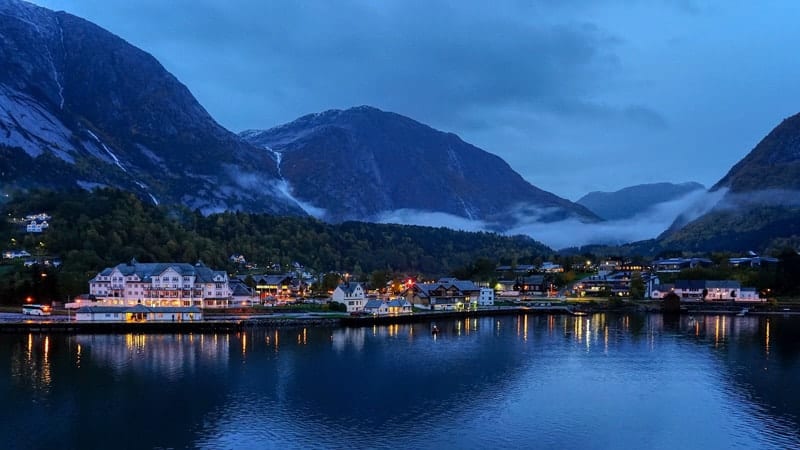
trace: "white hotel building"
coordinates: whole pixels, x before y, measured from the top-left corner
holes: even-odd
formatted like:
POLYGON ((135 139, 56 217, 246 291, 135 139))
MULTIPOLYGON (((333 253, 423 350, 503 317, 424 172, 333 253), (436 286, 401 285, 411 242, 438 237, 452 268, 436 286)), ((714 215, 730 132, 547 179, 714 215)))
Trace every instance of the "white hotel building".
POLYGON ((96 297, 98 301, 105 305, 135 306, 139 304, 151 307, 179 306, 186 307, 194 306, 204 308, 225 307, 229 305, 231 294, 228 277, 226 271, 215 271, 199 262, 195 265, 184 263, 140 263, 135 260, 105 269, 89 281, 90 294, 96 297))

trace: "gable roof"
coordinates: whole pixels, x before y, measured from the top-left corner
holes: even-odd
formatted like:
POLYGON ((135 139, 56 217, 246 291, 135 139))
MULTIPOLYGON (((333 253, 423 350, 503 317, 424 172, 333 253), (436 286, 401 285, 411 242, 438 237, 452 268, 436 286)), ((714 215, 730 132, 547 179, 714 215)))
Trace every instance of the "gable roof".
POLYGON ((361 286, 361 284, 356 282, 348 282, 346 283, 340 284, 337 288, 342 290, 346 295, 352 295, 356 289, 357 288, 361 286))

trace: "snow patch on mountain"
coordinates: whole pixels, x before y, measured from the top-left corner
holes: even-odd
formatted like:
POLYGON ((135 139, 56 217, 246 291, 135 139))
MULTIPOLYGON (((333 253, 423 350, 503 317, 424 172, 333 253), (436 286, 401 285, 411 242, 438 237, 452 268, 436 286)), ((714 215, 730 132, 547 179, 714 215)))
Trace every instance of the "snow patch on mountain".
POLYGON ((0 84, 0 142, 7 146, 21 148, 30 156, 34 158, 49 150, 58 157, 70 163, 74 162, 73 156, 69 153, 76 151, 70 140, 72 133, 62 122, 50 113, 39 103, 29 96, 0 84))

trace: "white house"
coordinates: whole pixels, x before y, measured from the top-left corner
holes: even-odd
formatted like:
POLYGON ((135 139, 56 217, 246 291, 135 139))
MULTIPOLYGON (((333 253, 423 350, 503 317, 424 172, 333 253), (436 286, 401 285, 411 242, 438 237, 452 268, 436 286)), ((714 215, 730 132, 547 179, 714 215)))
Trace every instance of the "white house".
POLYGON ((366 304, 365 291, 360 283, 351 282, 347 282, 337 286, 332 295, 332 301, 346 305, 347 308, 347 312, 362 312, 366 304))
POLYGON ((764 302, 767 300, 760 298, 756 288, 746 287, 742 287, 739 296, 734 301, 749 302, 764 302))
POLYGON ((157 307, 151 308, 141 305, 129 306, 88 306, 80 308, 76 312, 76 321, 85 322, 190 322, 202 320, 202 310, 197 307, 157 307))
POLYGON ((26 227, 26 231, 30 233, 41 233, 50 226, 46 220, 34 220, 29 222, 26 227))
POLYGON ((5 259, 9 259, 26 258, 31 256, 31 254, 25 250, 7 250, 3 252, 3 258, 5 259))
POLYGON ((479 294, 478 301, 478 306, 493 306, 494 302, 495 294, 494 289, 482 287, 479 294))
POLYGON ((184 263, 140 263, 135 260, 105 269, 89 281, 90 293, 102 304, 108 306, 129 306, 142 305, 154 307, 162 307, 193 306, 205 308, 216 308, 229 306, 231 294, 227 272, 213 270, 199 262, 195 265, 184 263))

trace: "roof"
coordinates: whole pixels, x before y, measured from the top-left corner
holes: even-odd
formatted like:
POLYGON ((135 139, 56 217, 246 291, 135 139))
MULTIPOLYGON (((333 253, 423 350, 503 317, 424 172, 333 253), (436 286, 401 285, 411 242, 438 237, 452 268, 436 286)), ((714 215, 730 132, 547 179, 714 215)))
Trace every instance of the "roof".
POLYGON ((741 285, 738 281, 732 280, 677 280, 675 284, 676 289, 686 290, 721 289, 740 289, 741 285))
POLYGON ((387 306, 392 307, 402 307, 411 306, 411 303, 406 300, 407 299, 402 298, 398 298, 393 300, 392 300, 387 303, 387 306))
POLYGON ((360 286, 360 283, 354 282, 349 282, 338 285, 338 289, 342 290, 346 295, 352 295, 356 288, 360 286))
POLYGON ((384 304, 383 300, 377 299, 370 299, 372 300, 368 300, 364 307, 366 309, 370 309, 379 308, 384 304))
POLYGON ((133 258, 130 262, 119 264, 112 268, 106 268, 97 275, 107 276, 111 274, 113 270, 117 270, 124 276, 128 276, 135 275, 143 281, 148 282, 152 277, 160 275, 170 269, 182 276, 194 276, 196 282, 213 282, 215 277, 220 276, 227 278, 227 273, 224 271, 216 271, 209 268, 200 262, 194 265, 187 263, 140 263, 133 258))
MULTIPOLYGON (((249 275, 255 281, 257 285, 280 285, 286 282, 291 282, 293 276, 286 274, 266 274, 262 275, 249 275)), ((237 277, 242 280, 246 279, 247 275, 243 276, 237 277)))
POLYGON ((542 275, 535 275, 533 276, 523 277, 521 281, 525 284, 543 284, 544 282, 544 276, 542 275))
POLYGON ((442 278, 437 282, 447 288, 451 286, 455 286, 459 290, 463 292, 474 291, 479 291, 479 287, 475 285, 473 281, 467 280, 461 280, 454 278, 442 278))
POLYGON ((229 284, 232 289, 232 296, 249 296, 253 294, 253 293, 249 286, 239 280, 237 280, 229 284))

